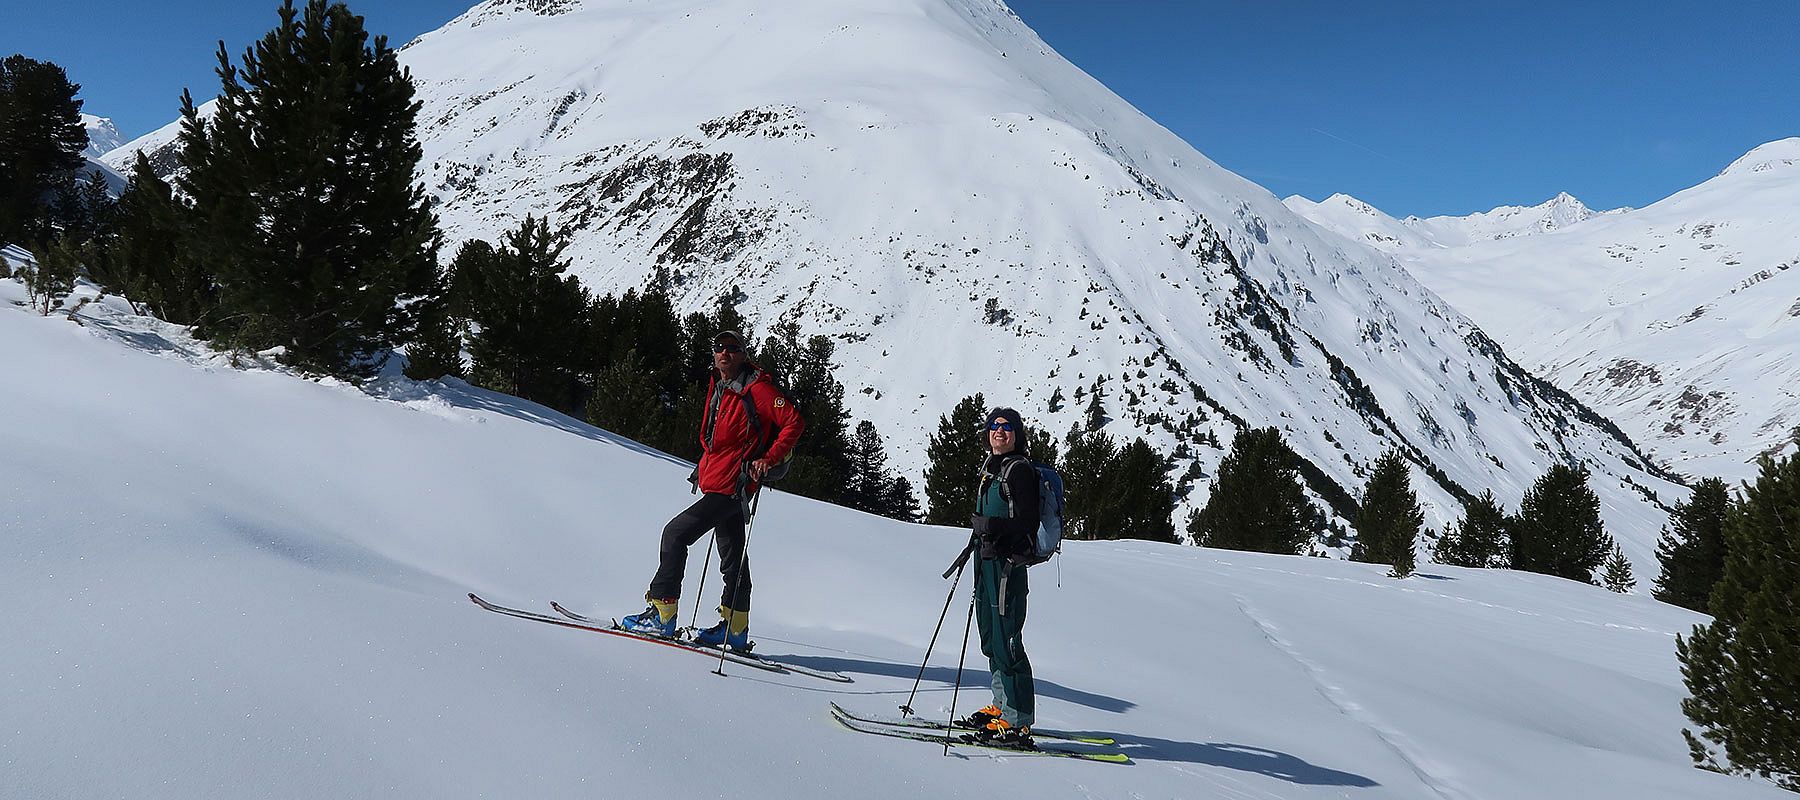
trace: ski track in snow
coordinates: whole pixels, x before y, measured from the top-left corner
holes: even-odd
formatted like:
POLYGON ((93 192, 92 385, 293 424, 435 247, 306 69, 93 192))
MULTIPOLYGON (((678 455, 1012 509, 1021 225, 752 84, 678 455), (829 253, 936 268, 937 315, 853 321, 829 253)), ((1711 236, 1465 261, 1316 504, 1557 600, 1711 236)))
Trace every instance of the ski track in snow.
POLYGON ((1232 593, 1240 612, 1259 628, 1268 642, 1302 667, 1311 678, 1320 694, 1347 717, 1368 728, 1397 755, 1399 759, 1410 767, 1423 785, 1443 800, 1474 800, 1467 792, 1453 786, 1451 782, 1433 773, 1425 764, 1428 760, 1404 733, 1384 722, 1349 695, 1343 687, 1329 680, 1319 663, 1306 657, 1280 635, 1279 628, 1266 616, 1257 611, 1242 594, 1232 593))
MULTIPOLYGON (((1220 562, 1219 566, 1225 566, 1235 570, 1245 570, 1285 576, 1303 576, 1310 580, 1359 585, 1382 591, 1394 591, 1425 596, 1533 618, 1610 630, 1634 631, 1655 634, 1672 639, 1686 632, 1608 622, 1604 622, 1527 610, 1492 602, 1403 585, 1400 580, 1390 579, 1375 581, 1349 577, 1311 574, 1256 565, 1220 562)), ((1142 564, 1168 566, 1167 562, 1144 556, 1128 557, 1142 564)))

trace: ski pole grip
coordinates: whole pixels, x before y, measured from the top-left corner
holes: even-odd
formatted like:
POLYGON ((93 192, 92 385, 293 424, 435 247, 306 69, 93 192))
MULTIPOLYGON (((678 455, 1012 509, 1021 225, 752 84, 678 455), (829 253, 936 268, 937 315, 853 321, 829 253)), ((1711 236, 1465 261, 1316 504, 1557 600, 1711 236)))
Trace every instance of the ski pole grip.
POLYGON ((950 566, 942 575, 943 579, 948 579, 963 568, 969 558, 974 551, 976 545, 975 541, 973 537, 950 566))

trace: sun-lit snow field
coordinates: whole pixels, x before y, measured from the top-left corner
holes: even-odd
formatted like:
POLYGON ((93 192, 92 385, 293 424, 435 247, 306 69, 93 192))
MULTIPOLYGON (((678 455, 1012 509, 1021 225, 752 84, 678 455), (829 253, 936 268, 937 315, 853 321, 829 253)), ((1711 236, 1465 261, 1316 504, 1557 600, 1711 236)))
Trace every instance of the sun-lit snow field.
MULTIPOLYGON (((966 534, 887 521, 779 493, 766 497, 752 534, 758 650, 853 676, 849 686, 728 666, 723 679, 698 655, 484 613, 464 593, 542 610, 551 599, 608 616, 638 610, 662 524, 688 502, 685 465, 529 404, 464 386, 381 380, 366 391, 259 367, 238 370, 164 326, 103 302, 81 312, 85 326, 15 308, 23 290, 0 279, 0 796, 11 798, 485 797, 834 798, 994 797, 1163 798, 1787 798, 1778 789, 1692 769, 1683 743, 1674 637, 1704 617, 1649 600, 1540 576, 1432 567, 1399 582, 1366 565, 1142 543, 1078 542, 1033 574, 1027 644, 1039 677, 1040 725, 1111 732, 1137 763, 1127 766, 1015 757, 865 736, 836 728, 825 702, 889 713, 904 699, 949 586, 938 576, 966 534)), ((935 716, 948 712, 968 583, 963 584, 915 706, 935 716)), ((980 705, 988 677, 975 654, 957 708, 980 705)), ((691 613, 701 553, 694 553, 683 617, 691 613)))

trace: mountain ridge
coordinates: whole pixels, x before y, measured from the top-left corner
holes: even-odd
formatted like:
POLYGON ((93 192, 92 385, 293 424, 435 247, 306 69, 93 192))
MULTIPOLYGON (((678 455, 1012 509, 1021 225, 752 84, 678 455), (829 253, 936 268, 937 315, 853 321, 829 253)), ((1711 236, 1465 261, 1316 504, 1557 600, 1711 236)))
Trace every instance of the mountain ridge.
POLYGON ((1557 230, 1453 247, 1411 248, 1389 242, 1380 216, 1371 224, 1324 206, 1314 211, 1324 226, 1383 249, 1454 305, 1465 310, 1533 370, 1554 380, 1618 423, 1656 456, 1690 477, 1750 478, 1757 458, 1799 446, 1800 364, 1787 355, 1800 349, 1800 236, 1793 233, 1787 210, 1800 205, 1800 138, 1786 138, 1755 147, 1713 177, 1641 209, 1605 214, 1557 230))

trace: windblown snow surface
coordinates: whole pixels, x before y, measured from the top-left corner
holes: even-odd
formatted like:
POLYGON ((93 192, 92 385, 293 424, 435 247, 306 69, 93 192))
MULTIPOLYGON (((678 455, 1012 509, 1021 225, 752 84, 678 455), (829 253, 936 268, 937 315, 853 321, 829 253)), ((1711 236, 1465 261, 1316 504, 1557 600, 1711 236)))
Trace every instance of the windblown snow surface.
MULTIPOLYGON (((360 390, 218 355, 109 299, 46 318, 22 309, 19 284, 0 279, 0 531, 0 798, 796 798, 1038 797, 1051 798, 1566 798, 1588 800, 1792 797, 1772 787, 1692 769, 1683 744, 1674 638, 1705 617, 1646 599, 1537 575, 1430 567, 1408 580, 1385 579, 1380 566, 1131 542, 1071 542, 1057 561, 1033 569, 1026 642, 1038 675, 1040 725, 1110 732, 1136 763, 1126 766, 1040 759, 870 737, 836 728, 824 704, 888 713, 905 700, 950 585, 938 576, 967 533, 880 519, 776 492, 765 498, 751 535, 758 651, 854 677, 847 686, 714 664, 693 654, 485 613, 465 593, 541 610, 551 598, 608 616, 637 610, 663 523, 688 503, 686 464, 524 402, 454 383, 417 384, 391 376, 360 390)), ((969 585, 961 584, 913 705, 932 717, 949 714, 969 585)), ((985 664, 973 647, 955 708, 965 712, 985 701, 985 664)), ((699 549, 688 569, 687 616, 701 571, 699 549)))

